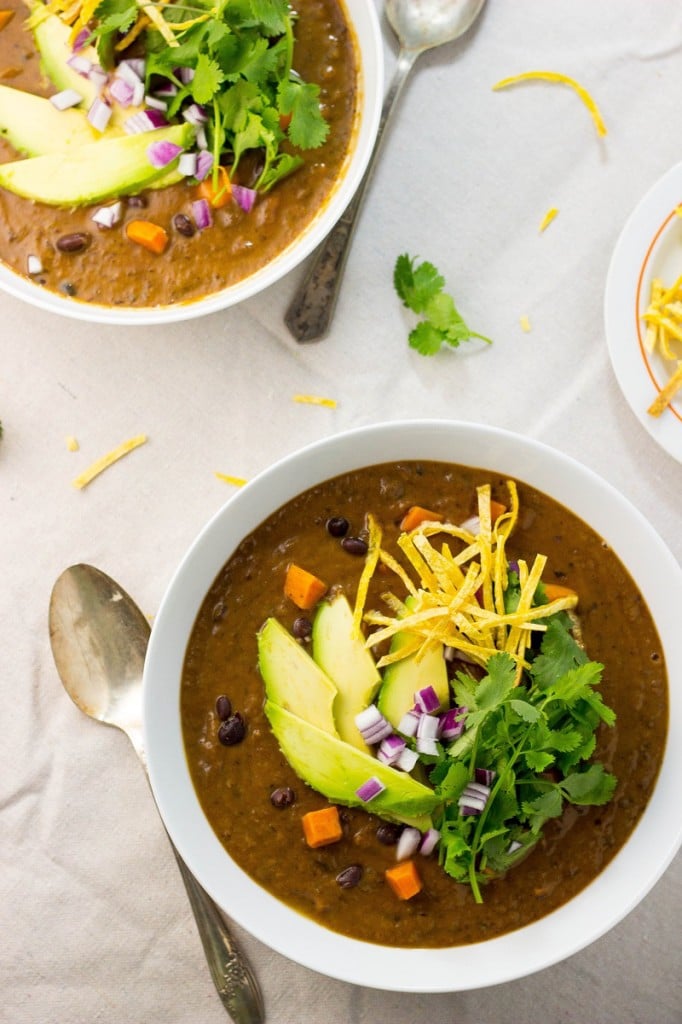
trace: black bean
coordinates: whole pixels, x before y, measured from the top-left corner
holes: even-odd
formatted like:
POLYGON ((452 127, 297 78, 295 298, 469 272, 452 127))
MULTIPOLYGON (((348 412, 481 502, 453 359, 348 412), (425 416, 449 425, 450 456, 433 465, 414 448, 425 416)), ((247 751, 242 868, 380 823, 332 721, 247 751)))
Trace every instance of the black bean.
POLYGON ((130 207, 139 208, 143 208, 147 207, 147 200, 144 196, 141 195, 137 196, 129 196, 127 200, 127 205, 130 207))
POLYGON ((91 240, 91 234, 84 232, 76 232, 64 235, 57 239, 56 246, 61 252, 70 253, 76 253, 81 252, 88 247, 91 240))
POLYGON ((77 294, 77 290, 76 286, 72 283, 67 281, 62 283, 59 285, 60 289, 68 296, 73 297, 77 294))
POLYGON ((338 538, 344 537, 347 533, 350 525, 347 519, 342 516, 335 516, 328 519, 326 523, 326 529, 331 536, 338 538))
POLYGON ((357 537, 346 537, 341 541, 341 545, 347 553, 358 556, 363 556, 367 554, 368 548, 367 542, 361 538, 357 537))
POLYGON ((295 801, 295 792, 289 787, 283 786, 275 789, 271 794, 270 799, 273 806, 278 809, 282 809, 293 805, 295 801))
POLYGON ((195 232, 195 228, 191 220, 184 213, 177 213, 173 219, 173 224, 177 232, 186 237, 192 237, 195 232))
POLYGON ((239 712, 237 712, 221 723, 218 732, 218 738, 223 745, 229 746, 234 745, 242 741, 246 732, 246 727, 243 718, 239 712))
POLYGON ((216 700, 215 707, 217 716, 222 722, 226 721, 230 718, 232 711, 232 707, 230 699, 225 695, 220 695, 216 700))
POLYGON ((353 864, 340 872, 336 877, 336 881, 341 887, 346 889, 355 887, 361 880, 363 873, 362 865, 357 864, 353 864))
POLYGON ((292 626, 293 636, 300 640, 308 640, 312 633, 312 623, 307 617, 301 616, 295 619, 292 626))
POLYGON ((384 822, 379 825, 376 830, 376 837, 384 846, 396 845, 400 836, 402 829, 400 825, 384 822))

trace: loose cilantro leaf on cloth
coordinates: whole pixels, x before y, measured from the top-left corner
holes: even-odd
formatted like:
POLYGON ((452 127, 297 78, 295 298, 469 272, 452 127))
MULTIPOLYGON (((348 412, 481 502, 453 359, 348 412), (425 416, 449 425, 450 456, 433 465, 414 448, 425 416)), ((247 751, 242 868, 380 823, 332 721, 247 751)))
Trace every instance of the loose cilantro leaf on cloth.
POLYGON ((476 338, 490 344, 490 338, 470 330, 458 311, 451 295, 444 291, 445 281, 434 265, 426 261, 417 264, 415 259, 406 254, 398 256, 394 270, 394 288, 405 306, 424 318, 409 334, 409 345, 424 355, 434 355, 445 343, 457 348, 461 342, 476 338))
MULTIPOLYGON (((596 742, 596 731, 600 724, 612 725, 616 714, 605 705, 598 691, 603 666, 590 660, 571 634, 571 619, 562 612, 548 618, 540 649, 519 685, 515 687, 515 664, 510 656, 501 652, 488 658, 486 676, 479 682, 460 670, 453 682, 456 702, 467 708, 465 732, 450 747, 431 774, 431 780, 443 802, 439 856, 445 871, 458 881, 470 884, 475 900, 482 902, 481 885, 492 875, 503 873, 526 856, 540 837, 546 822, 561 815, 565 804, 601 805, 612 798, 617 780, 599 763, 588 763, 596 742), (487 803, 480 815, 462 815, 457 801, 479 767, 496 772, 487 803)), ((519 584, 510 574, 512 589, 519 584)))

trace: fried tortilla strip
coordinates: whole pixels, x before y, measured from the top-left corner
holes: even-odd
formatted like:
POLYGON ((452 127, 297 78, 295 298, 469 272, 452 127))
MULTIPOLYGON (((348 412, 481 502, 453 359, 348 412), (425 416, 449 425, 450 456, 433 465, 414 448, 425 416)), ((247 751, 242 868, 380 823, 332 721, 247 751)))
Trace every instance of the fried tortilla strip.
POLYGON ((682 360, 680 360, 675 371, 669 379, 667 383, 647 410, 648 414, 654 417, 659 417, 670 403, 675 395, 682 387, 682 360))

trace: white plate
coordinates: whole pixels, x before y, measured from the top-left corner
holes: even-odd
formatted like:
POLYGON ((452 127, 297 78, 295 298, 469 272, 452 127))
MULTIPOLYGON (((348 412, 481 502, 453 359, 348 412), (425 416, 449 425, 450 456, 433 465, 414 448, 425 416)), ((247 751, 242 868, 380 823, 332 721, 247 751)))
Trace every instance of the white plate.
POLYGON ((605 322, 607 343, 613 367, 620 386, 634 413, 653 438, 676 459, 682 462, 682 391, 676 396, 660 417, 650 416, 647 410, 668 379, 672 366, 657 353, 651 355, 644 346, 645 329, 641 317, 648 304, 652 278, 660 277, 666 285, 672 285, 682 273, 682 219, 675 211, 682 201, 682 162, 665 174, 643 198, 626 223, 613 252, 605 289, 605 322))

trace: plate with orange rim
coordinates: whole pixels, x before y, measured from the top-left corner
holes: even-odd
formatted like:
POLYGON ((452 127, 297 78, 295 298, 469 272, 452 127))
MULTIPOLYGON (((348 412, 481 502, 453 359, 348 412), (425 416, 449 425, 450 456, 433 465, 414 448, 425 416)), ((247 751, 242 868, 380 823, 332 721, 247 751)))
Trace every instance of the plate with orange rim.
MULTIPOLYGON (((610 357, 619 384, 634 413, 653 438, 673 457, 682 463, 682 389, 678 390, 659 416, 650 415, 648 409, 665 386, 676 367, 676 362, 664 358, 658 350, 650 352, 646 343, 646 326, 643 315, 649 305, 652 281, 660 279, 665 288, 672 287, 682 275, 682 162, 665 174, 642 199, 627 221, 615 246, 608 273, 605 291, 605 330, 610 357)), ((677 357, 682 361, 682 340, 673 344, 677 357)))

